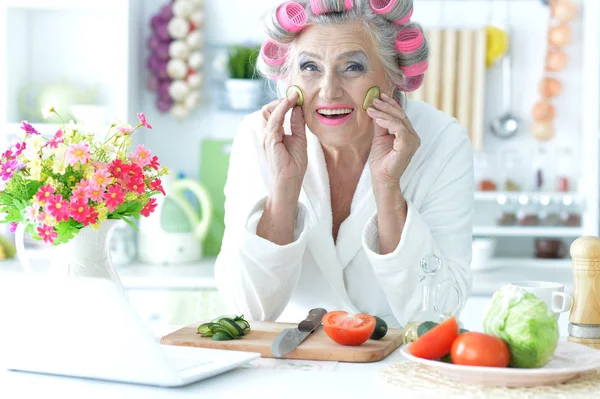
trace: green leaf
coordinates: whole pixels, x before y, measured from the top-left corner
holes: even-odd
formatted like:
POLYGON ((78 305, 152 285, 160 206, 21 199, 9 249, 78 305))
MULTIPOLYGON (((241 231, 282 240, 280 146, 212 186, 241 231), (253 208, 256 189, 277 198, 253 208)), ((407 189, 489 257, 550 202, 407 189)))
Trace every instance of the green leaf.
POLYGON ((57 233, 57 237, 54 241, 54 245, 57 245, 68 242, 70 240, 77 234, 80 229, 79 227, 80 223, 74 221, 68 220, 70 221, 65 221, 58 223, 56 229, 57 233))

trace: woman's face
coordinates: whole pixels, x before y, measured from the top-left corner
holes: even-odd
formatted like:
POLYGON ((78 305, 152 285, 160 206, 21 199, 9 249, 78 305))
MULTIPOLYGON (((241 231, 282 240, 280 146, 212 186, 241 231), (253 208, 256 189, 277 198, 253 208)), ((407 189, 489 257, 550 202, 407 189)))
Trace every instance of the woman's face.
POLYGON ((295 41, 290 78, 290 83, 298 86, 303 90, 305 97, 303 110, 307 126, 319 139, 324 145, 338 147, 344 146, 358 141, 373 132, 373 121, 362 108, 362 103, 369 88, 376 85, 385 93, 391 96, 392 86, 386 76, 384 68, 375 50, 371 38, 364 30, 364 25, 357 23, 346 23, 340 25, 328 26, 314 25, 304 30, 295 41))

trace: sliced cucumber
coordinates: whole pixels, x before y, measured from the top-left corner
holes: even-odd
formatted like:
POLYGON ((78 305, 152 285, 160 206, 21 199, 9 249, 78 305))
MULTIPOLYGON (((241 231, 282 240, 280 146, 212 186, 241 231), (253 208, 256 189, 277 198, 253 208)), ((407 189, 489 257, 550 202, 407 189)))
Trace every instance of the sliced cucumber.
POLYGON ((199 334, 203 334, 203 335, 211 332, 210 328, 210 324, 212 323, 203 323, 198 327, 197 332, 199 334))
POLYGON ((238 320, 234 322, 246 333, 250 330, 250 326, 248 322, 244 320, 238 320))
POLYGON ((225 330, 221 331, 220 331, 214 334, 212 337, 213 340, 220 341, 231 340, 235 338, 225 330))
POLYGON ((244 332, 242 328, 235 322, 229 318, 223 318, 219 320, 219 324, 227 329, 227 330, 231 335, 235 337, 244 335, 244 332))
POLYGON ((366 109, 373 106, 373 100, 375 99, 379 99, 380 97, 380 90, 378 86, 372 86, 367 92, 364 99, 362 106, 363 110, 368 110, 366 109))
POLYGON ((295 90, 298 94, 298 96, 296 104, 298 106, 303 106, 304 102, 304 96, 303 92, 298 86, 294 85, 287 87, 286 93, 286 97, 288 97, 289 98, 295 90))

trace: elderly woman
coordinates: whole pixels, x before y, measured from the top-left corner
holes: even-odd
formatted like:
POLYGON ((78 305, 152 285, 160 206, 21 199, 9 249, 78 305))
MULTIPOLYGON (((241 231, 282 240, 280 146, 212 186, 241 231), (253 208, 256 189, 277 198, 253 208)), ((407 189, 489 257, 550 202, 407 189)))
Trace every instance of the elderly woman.
POLYGON ((420 86, 427 64, 427 44, 420 26, 410 21, 413 0, 298 0, 278 6, 266 21, 268 39, 262 48, 258 66, 261 73, 284 88, 293 85, 301 89, 268 104, 243 120, 234 140, 225 192, 225 234, 215 270, 219 291, 232 310, 254 320, 301 321, 312 307, 381 316, 391 326, 404 325, 421 303, 421 259, 435 254, 442 262, 441 277, 456 284, 464 301, 471 287, 470 270, 474 187, 472 149, 467 134, 457 121, 423 102, 404 100, 405 93, 420 86), (366 93, 374 86, 380 87, 380 97, 363 109, 366 93))

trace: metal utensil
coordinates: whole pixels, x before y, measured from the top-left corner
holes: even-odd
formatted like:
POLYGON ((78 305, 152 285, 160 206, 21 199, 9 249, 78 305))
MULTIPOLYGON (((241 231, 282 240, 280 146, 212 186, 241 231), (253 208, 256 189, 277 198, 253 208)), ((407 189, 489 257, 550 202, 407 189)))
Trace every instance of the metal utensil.
POLYGON ((274 356, 280 358, 284 356, 288 353, 296 349, 303 340, 321 325, 322 318, 328 312, 324 309, 320 308, 316 308, 311 310, 305 319, 298 324, 298 327, 285 329, 277 336, 272 345, 271 350, 274 356))

